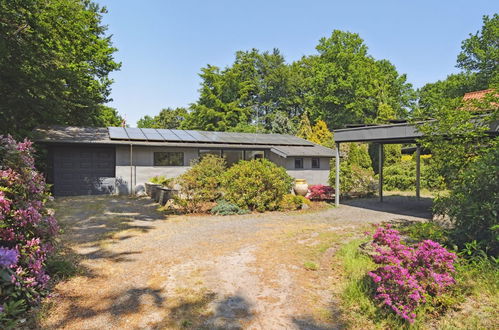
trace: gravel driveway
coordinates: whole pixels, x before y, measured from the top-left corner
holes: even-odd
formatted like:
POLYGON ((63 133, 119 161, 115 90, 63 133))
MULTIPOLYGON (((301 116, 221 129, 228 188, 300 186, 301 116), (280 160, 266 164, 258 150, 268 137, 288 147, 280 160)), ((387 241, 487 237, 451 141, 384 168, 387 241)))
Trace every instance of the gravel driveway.
POLYGON ((233 216, 166 216, 156 210, 156 205, 146 198, 135 199, 111 196, 99 196, 56 199, 56 213, 65 231, 62 237, 80 261, 79 274, 56 285, 47 313, 40 323, 43 328, 88 329, 175 329, 179 328, 264 329, 333 329, 342 327, 331 284, 335 279, 335 271, 331 261, 338 247, 348 241, 361 236, 369 223, 388 221, 422 220, 429 217, 430 199, 419 201, 405 197, 386 197, 386 203, 380 204, 374 199, 353 200, 337 208, 283 213, 279 212, 233 216))

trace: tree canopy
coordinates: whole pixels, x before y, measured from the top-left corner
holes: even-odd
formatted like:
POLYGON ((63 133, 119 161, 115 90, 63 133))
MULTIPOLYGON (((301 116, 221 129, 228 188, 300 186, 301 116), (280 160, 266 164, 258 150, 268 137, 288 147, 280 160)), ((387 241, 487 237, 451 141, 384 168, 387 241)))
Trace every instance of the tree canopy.
POLYGON ((181 124, 181 128, 192 129, 226 131, 263 132, 296 134, 299 128, 301 117, 306 111, 314 123, 322 119, 328 128, 342 127, 349 123, 372 123, 381 118, 385 120, 406 116, 408 110, 415 100, 415 94, 411 85, 407 83, 405 75, 400 75, 388 60, 376 60, 367 53, 367 47, 357 34, 335 30, 330 37, 321 39, 317 48, 318 54, 303 57, 299 60, 288 64, 277 48, 270 52, 262 52, 256 49, 248 51, 238 51, 232 64, 223 69, 209 64, 200 70, 201 83, 199 100, 191 105, 189 114, 181 124))
POLYGON ((180 128, 182 121, 186 119, 187 114, 187 110, 184 108, 176 108, 174 109, 170 108, 166 108, 161 110, 159 114, 153 117, 147 115, 141 118, 137 123, 137 127, 142 128, 156 128, 175 129, 180 128))
POLYGON ((109 100, 110 86, 112 81, 109 77, 109 73, 120 68, 120 64, 114 60, 113 54, 116 50, 112 45, 110 37, 106 33, 106 28, 101 21, 106 10, 95 3, 85 0, 53 0, 49 1, 31 0, 0 0, 0 88, 0 132, 25 137, 35 126, 56 124, 67 125, 84 125, 95 126, 120 120, 116 112, 102 105, 109 100))
POLYGON ((443 108, 454 106, 458 106, 461 99, 466 92, 469 92, 499 87, 499 15, 495 13, 492 17, 484 16, 482 29, 471 35, 462 42, 461 51, 458 56, 456 66, 463 70, 459 73, 450 75, 444 80, 426 84, 418 91, 419 97, 418 106, 413 116, 421 118, 433 117, 443 108))

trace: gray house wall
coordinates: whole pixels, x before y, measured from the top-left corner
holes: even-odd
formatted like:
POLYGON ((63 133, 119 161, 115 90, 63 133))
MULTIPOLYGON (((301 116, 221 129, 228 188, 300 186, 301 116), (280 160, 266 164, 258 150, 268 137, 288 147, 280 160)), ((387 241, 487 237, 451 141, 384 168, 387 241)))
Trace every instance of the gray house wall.
MULTIPOLYGON (((162 175, 169 178, 177 177, 189 169, 192 161, 198 158, 198 148, 179 148, 134 146, 132 152, 133 156, 132 165, 130 169, 130 146, 116 146, 116 192, 119 194, 128 194, 131 186, 136 190, 143 189, 144 185, 150 178, 158 175, 162 175), (154 152, 184 152, 184 166, 154 166, 154 152)), ((297 157, 304 159, 304 168, 299 170, 294 169, 294 157, 285 158, 266 150, 266 156, 271 161, 287 169, 288 174, 297 179, 306 179, 309 184, 328 184, 329 168, 330 159, 326 158, 321 158, 320 165, 321 169, 312 169, 312 157, 297 157)))
POLYGON ((268 159, 280 166, 286 168, 288 174, 296 179, 305 179, 309 185, 321 184, 328 185, 329 172, 330 168, 330 159, 325 157, 320 158, 320 168, 312 168, 312 157, 299 157, 301 156, 293 157, 289 157, 285 158, 273 153, 269 153, 268 159), (295 158, 303 158, 303 169, 295 169, 295 158))

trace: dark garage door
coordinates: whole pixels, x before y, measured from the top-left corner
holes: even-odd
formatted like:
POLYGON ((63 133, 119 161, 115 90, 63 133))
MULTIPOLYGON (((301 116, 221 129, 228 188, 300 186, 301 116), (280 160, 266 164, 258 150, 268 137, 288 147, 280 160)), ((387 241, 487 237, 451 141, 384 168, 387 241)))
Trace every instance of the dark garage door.
POLYGON ((70 147, 57 147, 53 149, 53 192, 55 196, 65 196, 86 195, 107 194, 112 193, 114 189, 115 167, 115 147, 88 147, 72 146, 70 147))

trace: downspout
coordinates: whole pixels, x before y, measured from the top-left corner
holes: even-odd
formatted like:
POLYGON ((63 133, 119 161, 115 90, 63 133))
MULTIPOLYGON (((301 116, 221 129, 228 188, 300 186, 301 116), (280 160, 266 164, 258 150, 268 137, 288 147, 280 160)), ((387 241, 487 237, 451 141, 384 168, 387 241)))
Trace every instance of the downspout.
POLYGON ((129 194, 133 196, 134 195, 133 186, 133 145, 134 144, 130 143, 130 192, 129 194))

